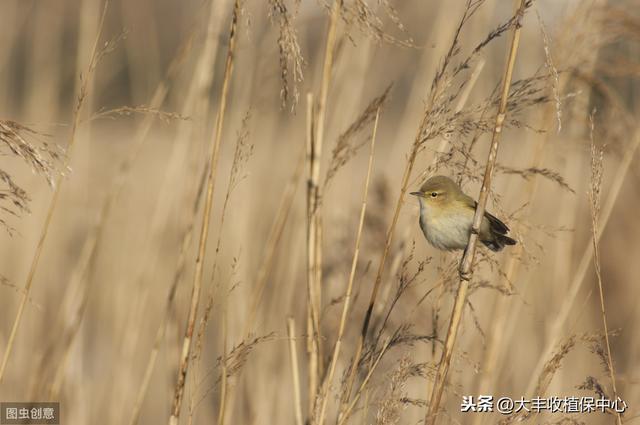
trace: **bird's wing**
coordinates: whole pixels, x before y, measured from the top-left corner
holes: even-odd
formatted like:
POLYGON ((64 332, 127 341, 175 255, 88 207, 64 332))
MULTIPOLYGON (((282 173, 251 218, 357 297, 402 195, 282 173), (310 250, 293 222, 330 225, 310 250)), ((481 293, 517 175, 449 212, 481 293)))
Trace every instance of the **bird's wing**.
MULTIPOLYGON (((499 234, 506 235, 510 230, 506 224, 496 217, 486 211, 485 211, 484 215, 490 223, 491 230, 499 234)), ((466 200, 468 204, 474 208, 477 208, 477 202, 471 198, 467 196, 468 200, 466 200)))
POLYGON ((485 217, 489 220, 490 224, 492 230, 499 234, 506 235, 509 231, 510 230, 506 224, 496 217, 491 214, 487 212, 484 213, 485 217))

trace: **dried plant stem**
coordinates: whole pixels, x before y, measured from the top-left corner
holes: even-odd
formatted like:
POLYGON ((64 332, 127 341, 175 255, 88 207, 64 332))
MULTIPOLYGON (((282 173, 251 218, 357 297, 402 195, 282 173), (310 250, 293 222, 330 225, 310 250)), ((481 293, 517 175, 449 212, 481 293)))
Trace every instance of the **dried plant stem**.
MULTIPOLYGON (((598 221, 600 209, 600 198, 602 182, 603 168, 603 151, 595 146, 593 135, 594 130, 593 113, 590 117, 591 127, 591 167, 592 171, 591 184, 591 189, 589 193, 591 212, 591 223, 594 263, 598 286, 601 312, 603 324, 604 336, 607 352, 607 366, 611 381, 613 392, 613 398, 617 400, 617 388, 609 338, 609 330, 605 308, 604 295, 602 280, 602 275, 598 243, 598 221)), ((617 425, 621 425, 622 423, 620 412, 615 411, 617 425)))
POLYGON ((358 389, 355 394, 352 401, 348 404, 344 412, 341 416, 338 421, 338 425, 344 425, 350 416, 361 396, 365 390, 374 372, 383 356, 386 352, 389 347, 391 340, 387 339, 384 343, 382 347, 378 356, 374 359, 372 359, 372 363, 363 381, 358 389))
MULTIPOLYGON (((19 305, 0 368, 0 382, 2 382, 4 375, 13 347, 17 333, 30 293, 37 268, 48 233, 55 209, 57 205, 64 177, 62 173, 56 179, 54 192, 45 217, 45 221, 39 237, 25 285, 22 298, 19 305)), ((99 41, 101 37, 104 25, 104 22, 109 5, 109 0, 106 0, 102 12, 95 40, 92 49, 89 63, 81 84, 77 98, 69 141, 67 147, 67 155, 65 159, 63 169, 68 168, 74 145, 75 145, 77 132, 81 119, 80 114, 87 97, 88 87, 89 83, 92 79, 99 57, 99 41)))
MULTIPOLYGON (((577 269, 560 306, 549 331, 549 338, 545 344, 545 348, 538 358, 538 362, 532 372, 531 378, 527 387, 527 394, 532 394, 537 385, 537 381, 546 362, 552 355, 559 343, 564 333, 562 332, 586 275, 593 258, 594 248, 592 240, 586 246, 577 269)), ((600 215, 596 243, 600 240, 611 215, 636 152, 640 146, 640 127, 635 132, 630 146, 625 153, 622 161, 618 168, 611 185, 607 191, 608 196, 600 215)))
MULTIPOLYGON (((157 114, 146 114, 133 139, 133 143, 128 155, 118 167, 117 173, 112 183, 99 214, 97 222, 89 236, 85 240, 84 246, 90 253, 88 257, 80 257, 86 261, 79 261, 76 266, 79 271, 77 276, 82 277, 95 252, 96 247, 101 239, 101 232, 126 182, 133 165, 139 156, 157 114)), ((166 77, 156 88, 149 104, 150 109, 156 110, 161 107, 168 93, 170 81, 174 79, 181 65, 186 59, 191 48, 194 35, 192 33, 180 48, 178 53, 171 62, 166 77)))
POLYGON ((294 394, 294 409, 296 421, 296 425, 304 425, 302 413, 301 390, 299 372, 298 359, 295 341, 295 320, 290 316, 287 320, 287 331, 289 344, 290 358, 292 371, 292 375, 294 394))
POLYGON ((307 352, 309 357, 308 370, 308 406, 309 416, 313 412, 315 397, 318 385, 319 365, 319 307, 319 299, 316 268, 316 262, 317 236, 318 238, 316 212, 319 176, 319 159, 316 155, 320 155, 320 150, 317 146, 314 135, 315 121, 315 116, 313 112, 313 96, 309 93, 307 97, 307 163, 309 175, 307 182, 307 292, 308 296, 307 315, 307 352))
MULTIPOLYGON (((483 362, 477 386, 476 394, 486 394, 493 385, 498 376, 495 372, 500 356, 500 350, 506 334, 505 329, 509 315, 511 297, 497 292, 493 309, 494 313, 492 328, 488 333, 483 362)), ((505 268, 505 277, 502 281, 511 292, 512 284, 518 275, 521 264, 521 257, 524 252, 524 244, 517 244, 511 252, 505 268)), ((545 148, 549 143, 553 133, 549 131, 542 137, 538 138, 534 150, 533 157, 529 168, 540 168, 544 158, 545 148)), ((525 218, 531 213, 531 201, 535 198, 539 185, 539 179, 535 177, 525 181, 524 192, 527 203, 520 217, 525 218)), ((549 128, 557 114, 556 105, 549 105, 546 110, 542 121, 544 128, 549 128)), ((478 414, 474 419, 474 425, 480 425, 486 417, 478 414)), ((561 94, 567 81, 563 81, 557 89, 561 94)))
POLYGON ((171 314, 173 303, 177 289, 181 282, 184 276, 186 261, 186 255, 193 239, 194 222, 201 202, 204 189, 204 185, 207 175, 207 169, 204 167, 195 196, 193 206, 189 217, 190 221, 184 231, 174 276, 165 304, 164 315, 158 328, 147 366, 139 389, 136 398, 129 425, 137 425, 141 410, 156 362, 171 314))
POLYGON ((316 123, 316 138, 322 143, 324 136, 324 132, 326 113, 326 107, 331 77, 331 72, 333 67, 335 48, 337 37, 337 25, 343 0, 334 0, 332 4, 325 48, 320 94, 318 100, 316 123))
MULTIPOLYGON (((485 58, 479 59, 470 76, 464 90, 461 94, 453 112, 458 113, 462 111, 470 95, 470 94, 486 63, 485 58)), ((439 160, 439 156, 437 155, 444 153, 451 139, 447 137, 441 139, 431 164, 431 166, 427 170, 433 169, 439 160)), ((425 177, 424 173, 420 177, 421 180, 425 177)))
MULTIPOLYGON (((382 252, 368 306, 365 315, 346 383, 341 399, 341 406, 339 412, 339 418, 343 415, 348 405, 364 346, 364 342, 367 336, 377 297, 385 270, 386 262, 395 233, 406 192, 407 192, 416 159, 423 146, 425 132, 429 124, 429 119, 434 108, 436 101, 447 84, 442 84, 444 73, 457 45, 457 38, 469 15, 474 6, 471 2, 467 2, 467 6, 454 35, 454 39, 432 85, 429 99, 427 103, 406 163, 392 220, 387 230, 384 247, 382 252)), ((469 96, 467 92, 463 97, 469 96)))
MULTIPOLYGON (((129 423, 129 425, 136 425, 140 417, 143 402, 147 392, 160 350, 160 345, 164 337, 171 314, 171 310, 178 286, 183 279, 186 260, 186 254, 193 238, 193 221, 187 227, 182 238, 182 242, 178 256, 178 261, 174 278, 168 294, 163 317, 158 328, 149 359, 138 392, 129 423)), ((191 216, 195 218, 201 198, 204 186, 201 184, 195 200, 191 216)))
POLYGON ((308 231, 307 236, 308 246, 309 300, 311 304, 309 311, 312 324, 308 330, 312 331, 312 339, 310 366, 310 381, 309 406, 309 415, 312 415, 320 376, 324 375, 322 339, 320 335, 320 316, 322 308, 322 222, 320 176, 321 156, 323 147, 328 94, 331 80, 337 34, 337 27, 343 0, 333 0, 328 26, 323 65, 320 90, 315 111, 312 104, 310 112, 315 113, 308 127, 308 140, 307 149, 309 169, 308 192, 307 196, 308 204, 308 231))
POLYGON ((185 254, 192 239, 193 232, 191 227, 185 234, 183 238, 182 248, 179 256, 178 265, 178 271, 168 294, 164 314, 157 331, 144 375, 137 394, 129 423, 129 425, 135 425, 138 423, 142 407, 157 360, 161 345, 164 337, 171 313, 171 309, 177 288, 182 278, 184 267, 185 254))
MULTIPOLYGON (((502 345, 504 338, 511 297, 497 292, 493 309, 494 313, 492 329, 488 333, 485 351, 476 393, 481 394, 486 394, 492 386, 491 384, 497 377, 494 372, 499 359, 499 350, 502 345)), ((524 250, 524 244, 517 244, 512 251, 507 262, 504 281, 505 285, 511 290, 511 286, 519 271, 521 260, 521 256, 524 250)), ((551 137, 551 132, 547 132, 544 137, 539 138, 535 148, 530 168, 539 168, 543 161, 545 149, 551 137)), ((539 179, 535 177, 526 181, 524 188, 525 199, 529 201, 522 214, 524 218, 530 213, 531 209, 530 201, 534 199, 539 185, 539 179)), ((546 109, 545 116, 542 121, 546 126, 555 116, 555 105, 551 105, 546 109)), ((474 424, 479 425, 486 419, 483 415, 475 415, 474 424)))
MULTIPOLYGON (((357 342, 356 348, 349 373, 347 378, 346 387, 342 397, 338 423, 340 423, 348 408, 350 396, 355 380, 363 349, 377 295, 382 279, 389 250, 392 242, 395 229, 399 216, 404 196, 407 191, 411 173, 418 153, 415 145, 414 145, 405 168, 402 180, 401 188, 392 221, 387 232, 385 244, 379 265, 376 277, 363 323, 362 329, 357 342)), ((426 113, 417 134, 416 139, 418 139, 424 127, 427 114, 426 113)))
POLYGON ((227 396, 228 378, 227 354, 228 348, 228 314, 227 310, 228 302, 228 294, 226 288, 223 289, 225 300, 222 314, 223 318, 222 323, 222 334, 223 344, 221 376, 219 408, 217 421, 217 425, 223 425, 225 418, 227 396))
POLYGON ((252 291, 250 308, 248 316, 244 326, 243 335, 247 336, 252 331, 256 318, 260 303, 262 299, 275 258, 276 249, 284 230, 295 196, 296 191, 301 177, 304 170, 305 160, 305 152, 303 149, 293 174, 287 183, 282 196, 281 202, 270 230, 266 245, 264 257, 258 272, 255 285, 252 291))
POLYGON ((211 148, 207 186, 207 194, 203 213, 198 252, 196 259, 191 301, 185 334, 180 358, 177 384, 175 388, 173 404, 169 421, 169 425, 177 425, 179 418, 189 364, 193 333, 196 320, 202 284, 203 264, 207 245, 210 216, 213 204, 213 197, 218 158, 230 81, 233 69, 233 60, 235 51, 237 28, 240 10, 239 0, 235 0, 229 34, 229 44, 226 58, 223 82, 214 134, 214 140, 211 148))
MULTIPOLYGON (((216 13, 215 4, 221 9, 223 3, 212 3, 209 13, 206 41, 201 50, 195 69, 194 77, 189 86, 183 108, 183 115, 206 115, 208 108, 208 102, 204 93, 209 93, 214 74, 213 65, 219 44, 218 35, 214 36, 215 29, 219 27, 222 13, 216 13)), ((170 296, 167 302, 167 306, 163 320, 167 325, 161 325, 161 329, 168 325, 172 312, 171 307, 174 294, 177 287, 181 282, 184 274, 187 250, 191 243, 195 218, 197 214, 197 209, 203 194, 207 171, 205 166, 200 181, 196 203, 188 218, 189 224, 183 236, 182 247, 179 256, 172 286, 169 292, 170 296)), ((166 187, 168 182, 176 175, 178 166, 184 155, 181 151, 180 144, 176 143, 171 154, 172 160, 164 177, 161 187, 166 187)), ((164 223, 163 218, 168 215, 167 209, 170 203, 164 203, 156 206, 151 223, 152 234, 157 234, 164 223)), ((144 379, 138 392, 138 400, 141 404, 146 394, 148 383, 145 378, 153 369, 156 363, 149 361, 144 379)), ((185 138, 193 125, 192 121, 179 123, 176 141, 185 138)), ((154 359, 160 347, 159 343, 152 348, 150 359, 154 359)), ((134 406, 134 411, 130 424, 136 424, 139 413, 134 406)), ((143 277, 138 277, 139 281, 143 277)), ((137 406, 138 410, 142 406, 137 406)))
POLYGON ((367 198, 372 170, 376 137, 379 119, 380 110, 378 109, 375 120, 371 138, 370 151, 361 209, 350 273, 344 300, 343 308, 336 341, 326 377, 322 386, 319 398, 321 404, 320 411, 316 423, 322 425, 324 422, 328 398, 328 392, 334 377, 336 366, 339 357, 343 337, 349 312, 356 269, 360 251, 360 246, 367 204, 367 198))
POLYGON ((506 117, 508 96, 520 37, 520 22, 524 13, 526 1, 521 0, 517 12, 517 21, 514 27, 503 78, 500 103, 495 123, 490 150, 488 157, 483 181, 479 196, 469 241, 460 264, 460 281, 442 354, 434 384, 431 393, 430 401, 425 418, 425 425, 435 425, 441 398, 443 393, 456 339, 464 308, 472 271, 472 265, 475 253, 480 225, 484 214, 490 188, 492 173, 495 165, 504 122, 506 117))
MULTIPOLYGON (((139 155, 155 118, 155 114, 148 114, 144 119, 137 131, 128 157, 119 165, 118 170, 104 201, 95 225, 93 225, 84 241, 82 249, 65 290, 64 300, 68 300, 75 291, 81 291, 81 299, 75 312, 73 322, 62 330, 64 344, 60 344, 59 338, 51 342, 51 352, 58 346, 62 346, 63 354, 61 359, 68 359, 71 348, 81 324, 90 292, 87 281, 82 289, 83 281, 90 266, 95 261, 97 250, 105 230, 107 221, 126 182, 133 164, 139 155)), ((175 77, 180 65, 184 62, 191 47, 193 37, 193 33, 182 45, 169 67, 166 78, 157 86, 150 103, 150 108, 159 109, 165 99, 169 89, 169 82, 175 77)), ((57 367, 49 392, 49 399, 56 399, 61 386, 67 364, 66 360, 57 363, 57 367)), ((41 371, 47 365, 43 360, 41 371)))
MULTIPOLYGON (((512 304, 512 298, 498 293, 493 307, 494 315, 491 328, 488 334, 481 372, 478 376, 478 380, 476 394, 486 394, 494 385, 499 376, 496 368, 503 356, 505 346, 502 341, 509 340, 515 327, 511 326, 512 331, 507 331, 507 325, 511 322, 516 324, 517 320, 509 320, 510 316, 515 319, 518 315, 523 303, 512 304)), ((505 277, 503 281, 507 288, 512 289, 512 282, 516 281, 522 262, 522 255, 524 251, 524 244, 517 244, 511 252, 505 268, 505 277)), ((537 141, 529 168, 540 168, 544 158, 544 153, 554 132, 548 130, 544 136, 536 139, 537 141)), ((528 202, 521 215, 521 219, 526 221, 532 210, 531 202, 536 196, 540 180, 535 177, 526 181, 524 190, 525 198, 528 202)), ((552 128, 557 121, 558 130, 561 128, 559 106, 558 101, 547 106, 542 122, 542 128, 552 128)), ((569 79, 559 79, 553 89, 554 97, 559 97, 565 88, 569 79)), ((542 22, 540 22, 547 58, 550 68, 552 68, 549 42, 545 34, 542 22)), ((568 28, 558 45, 567 47, 567 37, 572 40, 572 31, 568 28)), ((476 415, 474 419, 474 425, 481 425, 487 417, 483 415, 476 415)), ((513 229, 516 234, 523 233, 526 229, 513 229)), ((595 3, 591 5, 592 9, 601 6, 595 3)), ((594 55, 590 62, 596 60, 594 55)), ((594 50, 594 54, 598 52, 594 50)))

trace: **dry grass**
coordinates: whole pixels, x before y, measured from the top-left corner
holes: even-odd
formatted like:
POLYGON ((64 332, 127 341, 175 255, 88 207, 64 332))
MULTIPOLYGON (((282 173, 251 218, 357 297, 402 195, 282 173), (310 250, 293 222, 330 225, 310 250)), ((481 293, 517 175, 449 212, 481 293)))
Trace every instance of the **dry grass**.
POLYGON ((0 78, 5 89, 0 95, 0 237, 4 237, 0 281, 2 320, 0 327, 0 401, 60 400, 64 424, 369 424, 466 423, 632 424, 640 415, 640 394, 637 287, 640 228, 637 222, 640 130, 638 123, 640 24, 637 0, 578 2, 512 2, 524 15, 496 0, 463 0, 445 3, 410 0, 134 1, 105 4, 103 0, 4 1, 0 18, 0 78), (496 254, 481 247, 466 257, 465 281, 460 285, 460 253, 440 253, 427 244, 418 226, 416 202, 405 195, 434 173, 452 176, 469 194, 480 193, 479 214, 485 207, 507 221, 519 244, 496 254), (571 414, 536 412, 471 414, 459 411, 463 395, 521 398, 581 396, 621 398, 629 404, 626 412, 571 414))
POLYGON ((460 263, 459 271, 460 279, 444 345, 441 359, 438 365, 438 372, 432 388, 428 410, 424 420, 426 425, 435 425, 442 396, 444 389, 463 312, 467 302, 467 295, 472 277, 472 269, 478 241, 480 226, 486 210, 486 206, 491 186, 492 176, 497 160, 498 149, 507 113, 507 105, 520 38, 521 24, 525 11, 528 6, 527 1, 521 0, 514 15, 516 18, 513 22, 512 36, 502 82, 501 97, 494 124, 490 148, 470 234, 469 240, 460 263))

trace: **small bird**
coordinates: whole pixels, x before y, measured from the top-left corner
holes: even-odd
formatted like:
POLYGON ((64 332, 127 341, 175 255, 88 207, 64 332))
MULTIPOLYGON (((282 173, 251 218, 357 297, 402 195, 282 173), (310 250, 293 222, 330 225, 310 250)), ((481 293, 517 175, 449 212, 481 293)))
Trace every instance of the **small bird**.
MULTIPOLYGON (((435 176, 428 179, 418 191, 410 194, 417 196, 420 204, 420 226, 428 242, 439 250, 448 250, 466 249, 472 226, 477 202, 463 192, 459 186, 450 178, 443 176, 435 176)), ((505 245, 515 245, 516 241, 506 235, 510 230, 502 221, 485 211, 479 230, 479 240, 492 251, 501 251, 505 245)))

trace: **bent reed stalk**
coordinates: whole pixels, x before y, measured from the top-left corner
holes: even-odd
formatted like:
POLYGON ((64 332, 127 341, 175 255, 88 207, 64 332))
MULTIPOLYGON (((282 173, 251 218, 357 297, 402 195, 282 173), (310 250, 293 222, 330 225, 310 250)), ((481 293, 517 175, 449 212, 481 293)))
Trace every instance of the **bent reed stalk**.
POLYGON ((425 418, 425 425, 435 425, 437 418, 440 403, 444 389, 456 339, 464 308, 470 280, 472 275, 472 265, 479 236, 479 230, 484 214, 489 193, 492 175, 495 165, 504 122, 506 117, 508 96, 520 37, 521 27, 520 23, 525 11, 526 0, 520 0, 517 12, 517 18, 514 28, 502 83, 501 99, 496 119, 482 185, 479 196, 468 244, 461 261, 459 270, 460 280, 447 333, 444 346, 435 381, 432 390, 430 400, 425 418))
POLYGON ((357 231, 356 240, 348 282, 343 303, 343 308, 336 341, 326 377, 322 386, 319 396, 321 407, 317 423, 323 425, 328 399, 328 392, 334 377, 336 366, 340 353, 343 337, 350 308, 356 269, 360 251, 360 245, 362 236, 367 205, 367 200, 375 150, 375 144, 380 112, 379 107, 375 119, 371 140, 369 157, 362 199, 362 203, 357 231))
POLYGON ((226 57, 223 83, 214 135, 214 140, 211 148, 207 186, 207 192, 202 221, 198 251, 196 259, 192 294, 187 323, 180 357, 178 377, 174 392, 173 404, 169 421, 169 425, 177 425, 179 419, 189 363, 193 336, 202 285, 204 259, 206 252, 210 217, 213 204, 213 195, 215 187, 217 166, 222 134, 222 129, 226 108, 230 81, 233 69, 233 60, 235 52, 237 29, 240 12, 240 0, 235 0, 229 31, 229 43, 226 57))
MULTIPOLYGON (((0 383, 2 382, 13 347, 19 326, 30 294, 34 279, 56 206, 57 206, 61 189, 65 177, 61 172, 56 179, 52 198, 49 205, 44 223, 32 260, 31 265, 24 288, 23 295, 18 308, 11 331, 0 369, 0 383)), ((81 78, 81 83, 74 112, 73 122, 67 148, 67 154, 63 165, 63 169, 67 169, 69 165, 71 157, 76 140, 77 131, 81 121, 80 114, 88 94, 88 86, 93 77, 96 67, 101 56, 101 51, 98 47, 104 26, 104 22, 109 5, 109 0, 106 0, 103 9, 100 19, 96 36, 92 49, 89 63, 84 78, 81 78)), ((104 48, 108 48, 109 44, 107 43, 104 48)))

